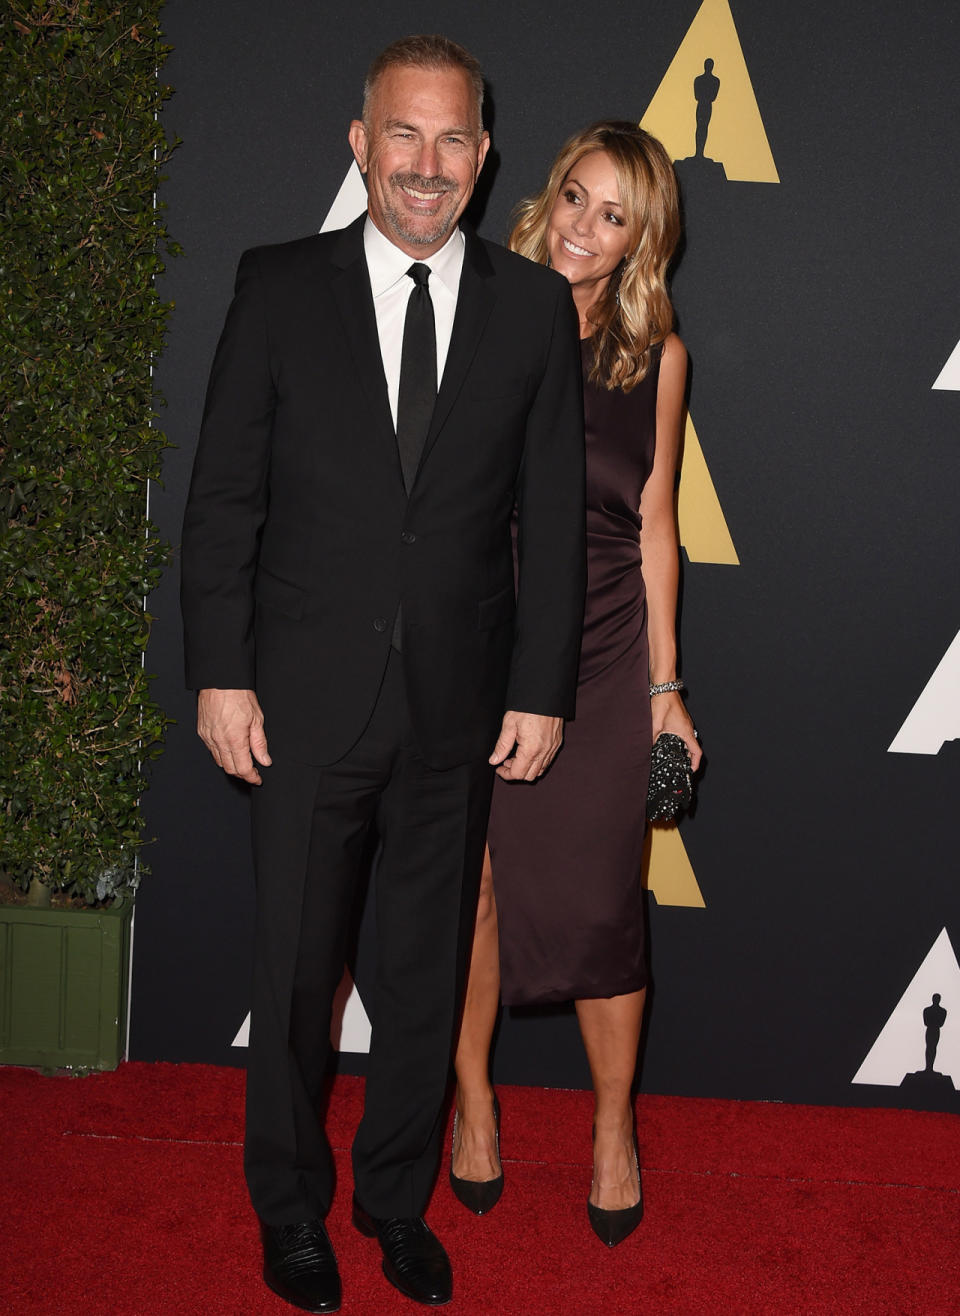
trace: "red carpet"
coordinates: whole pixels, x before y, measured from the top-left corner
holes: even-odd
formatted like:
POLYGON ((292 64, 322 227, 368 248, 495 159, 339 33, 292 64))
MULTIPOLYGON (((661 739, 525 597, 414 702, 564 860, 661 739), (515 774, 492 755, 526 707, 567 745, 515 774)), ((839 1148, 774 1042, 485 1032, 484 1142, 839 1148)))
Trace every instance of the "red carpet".
MULTIPOLYGON (((467 1314, 623 1316, 843 1313, 936 1316, 960 1312, 960 1120, 948 1114, 810 1107, 642 1096, 638 1124, 648 1214, 636 1234, 613 1252, 605 1250, 588 1229, 584 1204, 588 1188, 591 1096, 581 1092, 502 1088, 503 1148, 507 1185, 502 1201, 489 1217, 473 1219, 452 1197, 443 1172, 428 1217, 452 1257, 455 1279, 453 1311, 467 1314)), ((9 1316, 261 1316, 289 1316, 294 1310, 265 1290, 259 1277, 257 1225, 247 1203, 241 1169, 242 1073, 205 1066, 127 1064, 115 1073, 73 1080, 0 1067, 3 1118, 0 1307, 9 1316)), ((345 1316, 388 1316, 425 1310, 397 1295, 380 1275, 377 1245, 358 1236, 349 1224, 349 1143, 359 1116, 363 1081, 341 1077, 334 1090, 328 1126, 339 1157, 340 1187, 328 1225, 342 1266, 345 1316)))

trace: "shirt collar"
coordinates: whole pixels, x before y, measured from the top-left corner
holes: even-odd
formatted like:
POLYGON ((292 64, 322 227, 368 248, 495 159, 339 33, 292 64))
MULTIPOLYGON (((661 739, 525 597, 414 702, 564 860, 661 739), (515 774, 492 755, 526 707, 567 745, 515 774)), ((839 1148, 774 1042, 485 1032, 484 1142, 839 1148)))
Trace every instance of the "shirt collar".
MULTIPOLYGON (((399 282, 407 273, 414 259, 390 241, 373 222, 368 213, 363 230, 364 250, 374 299, 399 282)), ((421 262, 429 266, 432 275, 439 279, 450 292, 456 297, 463 260, 465 243, 462 232, 457 226, 441 249, 421 262)))

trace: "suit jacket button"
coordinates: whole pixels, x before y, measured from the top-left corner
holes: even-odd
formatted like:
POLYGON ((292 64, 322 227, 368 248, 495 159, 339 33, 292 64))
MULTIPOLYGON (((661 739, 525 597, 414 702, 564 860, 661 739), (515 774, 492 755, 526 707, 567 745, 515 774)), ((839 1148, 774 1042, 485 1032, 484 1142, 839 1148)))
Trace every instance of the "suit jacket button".
POLYGON ((414 532, 407 530, 403 530, 401 533, 401 541, 405 544, 413 544, 416 540, 416 536, 414 532))
POLYGON ((373 626, 375 630, 380 633, 386 631, 388 624, 385 618, 379 617, 373 620, 373 626))

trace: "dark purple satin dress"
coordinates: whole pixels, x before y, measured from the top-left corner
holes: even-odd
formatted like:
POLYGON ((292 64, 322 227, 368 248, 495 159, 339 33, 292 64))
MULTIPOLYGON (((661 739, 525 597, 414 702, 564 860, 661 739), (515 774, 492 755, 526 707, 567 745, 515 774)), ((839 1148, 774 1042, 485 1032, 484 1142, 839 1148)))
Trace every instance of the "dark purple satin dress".
POLYGON ((592 349, 582 343, 585 403, 588 580, 575 720, 566 725, 563 747, 545 776, 534 784, 496 782, 488 834, 498 909, 503 1002, 516 1004, 614 996, 635 991, 647 985, 644 914, 640 877, 651 744, 646 607, 639 541, 641 492, 654 462, 659 357, 643 380, 629 393, 595 387, 586 380, 592 349))

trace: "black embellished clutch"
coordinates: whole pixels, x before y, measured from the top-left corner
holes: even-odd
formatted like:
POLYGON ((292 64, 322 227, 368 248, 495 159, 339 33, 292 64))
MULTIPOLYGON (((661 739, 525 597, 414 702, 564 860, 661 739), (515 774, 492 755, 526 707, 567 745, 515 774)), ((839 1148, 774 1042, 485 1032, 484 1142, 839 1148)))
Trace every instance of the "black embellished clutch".
POLYGON ((672 733, 662 732, 653 745, 651 756, 651 767, 645 813, 649 821, 672 820, 689 805, 692 793, 690 756, 683 739, 672 733))

